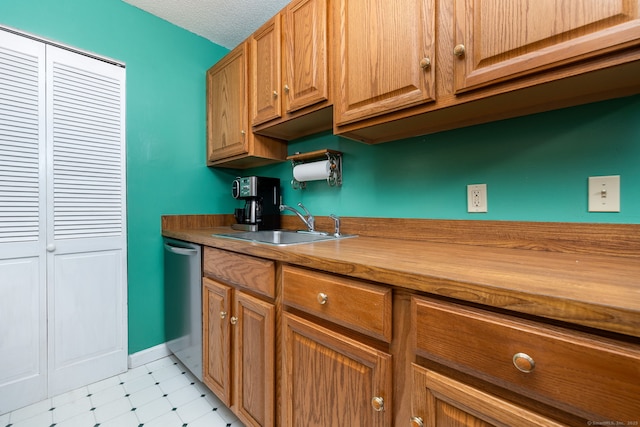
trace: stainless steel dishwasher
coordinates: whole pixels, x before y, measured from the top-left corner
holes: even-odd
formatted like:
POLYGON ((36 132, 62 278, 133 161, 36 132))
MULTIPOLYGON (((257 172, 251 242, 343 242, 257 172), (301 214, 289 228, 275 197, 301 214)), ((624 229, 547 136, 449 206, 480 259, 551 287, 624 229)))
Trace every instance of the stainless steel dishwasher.
POLYGON ((169 350, 202 382, 203 371, 202 364, 202 304, 201 275, 202 253, 200 245, 172 239, 164 238, 164 276, 165 298, 165 340, 169 350))

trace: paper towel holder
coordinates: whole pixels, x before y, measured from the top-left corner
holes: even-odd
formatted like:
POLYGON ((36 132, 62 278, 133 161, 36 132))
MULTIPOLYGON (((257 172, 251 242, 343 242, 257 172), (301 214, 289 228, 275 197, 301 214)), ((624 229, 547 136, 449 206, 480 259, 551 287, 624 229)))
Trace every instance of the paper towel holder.
MULTIPOLYGON (((329 186, 342 186, 342 153, 339 151, 328 149, 323 149, 306 153, 296 153, 287 157, 287 160, 291 160, 292 168, 301 164, 313 161, 317 161, 326 158, 330 163, 330 172, 327 178, 327 182, 329 186)), ((306 182, 301 182, 293 178, 291 184, 294 189, 302 189, 306 188, 306 182)))

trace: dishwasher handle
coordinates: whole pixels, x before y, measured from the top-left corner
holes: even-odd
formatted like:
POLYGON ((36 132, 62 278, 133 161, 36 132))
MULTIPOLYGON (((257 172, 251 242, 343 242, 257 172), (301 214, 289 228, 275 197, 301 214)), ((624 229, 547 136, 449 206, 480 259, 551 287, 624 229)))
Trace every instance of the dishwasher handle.
POLYGON ((184 248, 182 247, 174 246, 168 243, 164 243, 164 246, 166 250, 176 254, 189 256, 197 254, 197 249, 184 248))

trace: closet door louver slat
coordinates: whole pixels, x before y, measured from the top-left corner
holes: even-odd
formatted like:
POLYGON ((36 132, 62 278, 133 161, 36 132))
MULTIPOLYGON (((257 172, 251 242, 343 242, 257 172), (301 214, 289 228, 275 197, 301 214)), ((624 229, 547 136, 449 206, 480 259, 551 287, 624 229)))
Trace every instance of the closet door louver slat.
POLYGON ((105 76, 73 68, 63 64, 55 64, 53 71, 53 119, 54 239, 67 239, 118 236, 122 235, 122 185, 121 152, 120 82, 105 76))

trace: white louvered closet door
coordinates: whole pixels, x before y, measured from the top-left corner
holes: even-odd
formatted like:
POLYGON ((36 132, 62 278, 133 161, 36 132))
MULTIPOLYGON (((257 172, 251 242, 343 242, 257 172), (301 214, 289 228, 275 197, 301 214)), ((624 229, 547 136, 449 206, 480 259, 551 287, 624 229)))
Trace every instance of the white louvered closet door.
POLYGON ((125 68, 28 38, 0 30, 0 414, 123 372, 127 368, 126 257, 125 98, 125 68))
POLYGON ((125 108, 125 72, 123 68, 47 45, 47 82, 46 95, 49 118, 47 125, 47 269, 49 324, 48 331, 49 345, 49 394, 54 395, 125 371, 127 358, 126 299, 126 244, 124 120, 125 108))
POLYGON ((0 414, 47 397, 46 301, 45 202, 44 178, 45 174, 45 97, 44 88, 45 44, 0 31, 0 414))

